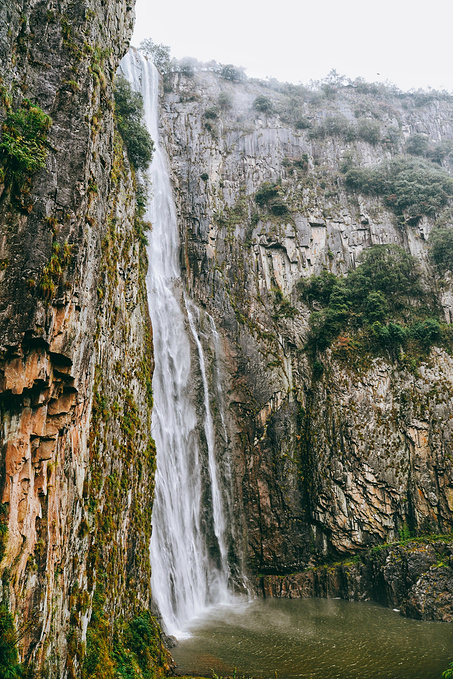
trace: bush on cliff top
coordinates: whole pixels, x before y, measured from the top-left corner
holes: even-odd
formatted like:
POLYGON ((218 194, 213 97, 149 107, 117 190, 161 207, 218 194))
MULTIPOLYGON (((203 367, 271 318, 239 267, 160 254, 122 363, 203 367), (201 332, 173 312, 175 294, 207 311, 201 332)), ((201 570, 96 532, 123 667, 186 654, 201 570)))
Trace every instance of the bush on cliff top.
POLYGON ((151 58, 153 63, 162 75, 166 75, 170 72, 172 65, 170 47, 163 44, 156 43, 150 38, 146 38, 140 43, 139 50, 151 58))

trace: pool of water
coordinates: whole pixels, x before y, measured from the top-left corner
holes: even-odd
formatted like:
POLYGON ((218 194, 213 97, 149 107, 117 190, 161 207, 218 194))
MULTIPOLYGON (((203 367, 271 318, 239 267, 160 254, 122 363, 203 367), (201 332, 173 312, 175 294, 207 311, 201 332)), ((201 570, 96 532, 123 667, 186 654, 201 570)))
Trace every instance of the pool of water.
POLYGON ((441 674, 453 660, 453 624, 416 621, 402 617, 399 613, 369 602, 353 602, 331 599, 303 599, 299 600, 267 599, 244 604, 221 607, 193 624, 190 637, 181 641, 172 651, 178 673, 212 677, 213 673, 220 675, 231 675, 235 667, 238 675, 277 679, 293 679, 297 677, 309 679, 441 679, 441 674))

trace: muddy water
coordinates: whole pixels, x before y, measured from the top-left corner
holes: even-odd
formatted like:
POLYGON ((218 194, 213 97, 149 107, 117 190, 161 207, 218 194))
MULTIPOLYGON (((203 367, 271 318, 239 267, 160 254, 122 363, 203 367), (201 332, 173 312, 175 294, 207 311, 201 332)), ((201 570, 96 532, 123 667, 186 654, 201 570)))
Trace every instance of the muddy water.
POLYGON ((179 673, 207 676, 232 674, 235 667, 239 676, 268 677, 282 679, 301 677, 309 679, 440 679, 442 672, 453 659, 453 624, 416 621, 404 618, 398 613, 371 603, 320 599, 288 600, 268 599, 240 605, 222 607, 192 626, 190 638, 182 640, 172 651, 179 673))

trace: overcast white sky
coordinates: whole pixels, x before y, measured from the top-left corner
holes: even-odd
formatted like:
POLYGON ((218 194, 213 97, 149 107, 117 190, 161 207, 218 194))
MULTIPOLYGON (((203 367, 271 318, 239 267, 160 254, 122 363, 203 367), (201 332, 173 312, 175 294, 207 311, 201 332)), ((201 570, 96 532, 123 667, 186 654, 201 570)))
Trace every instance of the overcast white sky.
POLYGON ((170 46, 172 55, 177 58, 191 56, 203 61, 215 60, 245 67, 247 75, 260 78, 273 77, 283 81, 308 83, 310 79, 321 79, 334 67, 340 74, 353 78, 361 76, 370 81, 391 81, 403 89, 422 87, 453 90, 453 0, 321 0, 167 0, 136 0, 136 28, 132 44, 136 46, 146 37, 170 46))

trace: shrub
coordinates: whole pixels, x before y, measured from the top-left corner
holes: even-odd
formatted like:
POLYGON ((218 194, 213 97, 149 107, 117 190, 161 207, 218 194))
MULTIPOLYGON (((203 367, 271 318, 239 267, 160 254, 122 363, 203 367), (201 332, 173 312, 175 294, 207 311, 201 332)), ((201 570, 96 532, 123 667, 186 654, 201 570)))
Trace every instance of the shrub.
POLYGON ((430 255, 440 274, 443 275, 448 271, 453 271, 453 228, 435 228, 430 234, 429 239, 430 255))
POLYGON ((255 99, 253 103, 253 108, 260 112, 270 112, 273 107, 271 100, 263 95, 258 95, 255 99))
POLYGON ((386 350, 393 355, 403 346, 410 344, 413 350, 420 355, 437 342, 449 341, 438 318, 440 313, 433 296, 426 292, 422 284, 421 272, 414 258, 397 245, 377 245, 366 251, 359 266, 345 278, 340 278, 327 271, 322 272, 320 276, 315 276, 299 281, 298 288, 303 300, 313 309, 324 308, 313 312, 310 318, 310 329, 307 347, 313 350, 324 350, 342 333, 348 333, 360 337, 365 352, 386 350))
POLYGON ((428 149, 429 145, 429 141, 427 136, 423 134, 414 134, 409 137, 406 142, 406 152, 413 155, 420 156, 426 156, 428 149))
POLYGON ((381 139, 381 143, 385 146, 390 147, 397 147, 399 142, 400 136, 400 129, 394 126, 391 126, 385 129, 381 139))
POLYGON ((130 162, 136 170, 146 170, 151 161, 154 147, 150 134, 142 122, 143 114, 143 100, 141 94, 133 91, 127 80, 120 75, 116 80, 114 93, 115 101, 115 113, 119 131, 125 144, 130 162))
POLYGON ((266 208, 273 214, 277 216, 283 215, 287 213, 288 209, 281 193, 281 185, 274 183, 264 182, 255 194, 255 202, 259 205, 266 208))
POLYGON ((311 121, 306 118, 302 116, 295 119, 294 126, 295 128, 301 130, 306 129, 310 129, 311 127, 311 121))
POLYGON ((292 158, 286 157, 282 159, 282 166, 286 168, 290 168, 295 169, 298 171, 306 172, 309 167, 309 158, 307 153, 303 153, 300 158, 292 158))
POLYGON ((263 205, 269 202, 269 200, 277 196, 280 188, 278 184, 266 182, 264 182, 257 191, 255 195, 255 202, 260 205, 263 205))
POLYGON ((194 77, 195 73, 195 60, 188 58, 183 58, 178 64, 178 69, 181 74, 185 76, 190 78, 194 77))
POLYGON ((398 158, 373 168, 365 168, 353 167, 345 171, 345 183, 347 188, 366 194, 371 194, 381 196, 388 207, 394 211, 396 215, 401 215, 405 212, 411 217, 419 217, 423 214, 433 216, 446 206, 453 196, 453 179, 445 172, 428 161, 412 158, 398 158))
POLYGON ((406 152, 412 155, 429 158, 431 161, 439 164, 453 152, 453 140, 450 139, 444 140, 434 145, 430 144, 427 135, 421 134, 414 134, 407 139, 406 146, 406 152))
POLYGON ((453 140, 449 139, 440 142, 434 146, 428 148, 427 155, 429 159, 435 162, 440 164, 443 160, 447 158, 452 154, 453 150, 453 140))
POLYGON ((225 111, 231 109, 233 101, 232 102, 232 97, 229 93, 225 92, 221 92, 218 97, 218 105, 220 109, 225 111))
POLYGON ((441 327, 438 320, 434 318, 429 318, 422 322, 418 322, 412 325, 410 329, 410 336, 421 342, 423 346, 427 348, 437 341, 441 338, 441 327))
POLYGON ((313 364, 312 369, 313 379, 316 380, 320 379, 324 371, 324 367, 322 363, 320 361, 316 360, 315 360, 313 364))
POLYGON ((47 115, 37 106, 32 104, 29 100, 25 99, 22 103, 20 109, 16 111, 8 111, 6 118, 2 126, 2 138, 0 144, 0 149, 6 161, 7 171, 13 180, 19 183, 39 170, 44 168, 48 150, 47 139, 47 133, 52 123, 51 118, 47 115))
POLYGON ((210 107, 206 109, 204 113, 204 117, 208 119, 216 119, 218 116, 218 112, 216 108, 217 107, 210 107))
POLYGON ((0 607, 0 679, 14 679, 23 676, 21 665, 18 662, 18 655, 16 645, 16 635, 12 615, 3 603, 0 607))
POLYGON ((304 300, 311 306, 315 300, 324 306, 328 304, 329 302, 333 287, 337 284, 338 279, 336 275, 324 269, 319 276, 313 276, 309 278, 303 278, 299 280, 298 285, 299 292, 304 300))
POLYGON ((307 171, 309 167, 309 159, 307 154, 303 153, 299 159, 294 160, 294 164, 293 162, 294 167, 298 169, 303 171, 307 171))
POLYGON ((287 213, 288 209, 282 198, 277 196, 277 197, 270 200, 268 206, 271 212, 275 215, 283 215, 287 213))
POLYGON ((365 304, 365 313, 367 320, 371 323, 382 321, 387 316, 388 310, 388 304, 384 294, 381 291, 377 290, 368 293, 365 304))
POLYGON ((315 139, 316 138, 324 138, 328 136, 338 136, 343 138, 348 141, 352 141, 356 135, 354 128, 344 116, 338 115, 326 117, 324 121, 319 125, 310 129, 308 134, 309 138, 315 139))
POLYGON ((421 283, 421 274, 417 261, 408 253, 397 245, 377 245, 363 252, 361 264, 348 275, 348 286, 351 291, 352 299, 356 302, 363 303, 368 297, 371 292, 379 292, 384 296, 391 310, 396 311, 407 308, 408 299, 423 298, 424 292, 421 283))
POLYGON ((362 118, 358 120, 357 131, 357 136, 372 145, 376 145, 380 141, 381 133, 380 125, 377 121, 371 120, 367 118, 362 118))
POLYGON ((234 82, 239 82, 243 81, 245 77, 244 72, 240 69, 230 64, 223 66, 220 72, 220 76, 224 79, 234 82))

